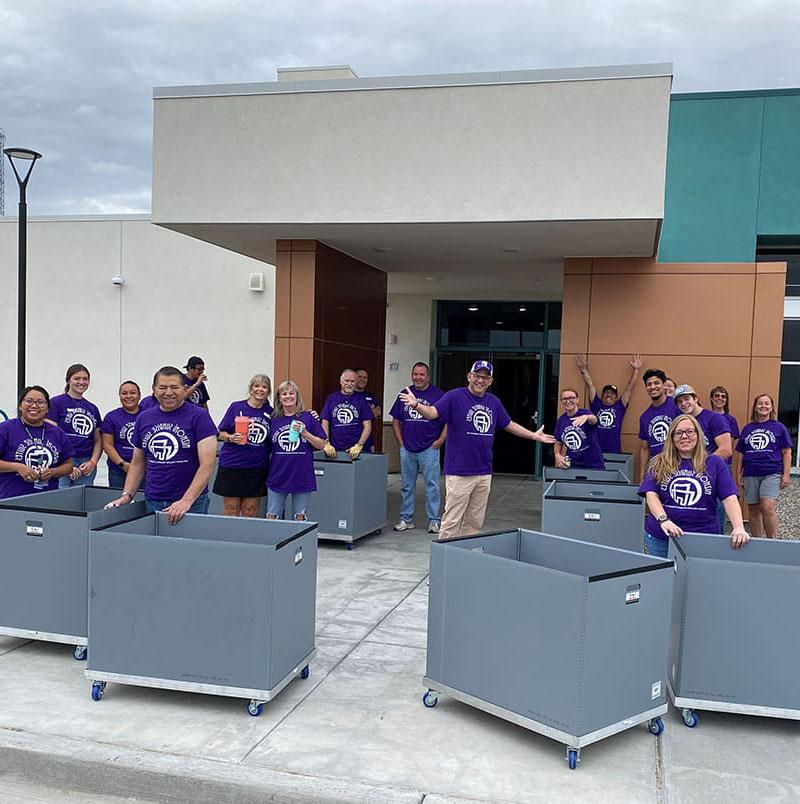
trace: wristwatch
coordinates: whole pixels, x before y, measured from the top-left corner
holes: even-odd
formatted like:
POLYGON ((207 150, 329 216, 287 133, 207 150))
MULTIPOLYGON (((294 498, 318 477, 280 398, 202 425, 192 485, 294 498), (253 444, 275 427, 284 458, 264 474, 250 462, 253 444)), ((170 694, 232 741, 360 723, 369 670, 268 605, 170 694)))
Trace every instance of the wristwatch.
POLYGON ((660 524, 665 522, 669 520, 669 517, 666 513, 658 517, 656 517, 656 521, 660 524))
POLYGON ((117 466, 120 468, 122 468, 123 467, 125 462, 124 459, 122 459, 118 462, 117 466))

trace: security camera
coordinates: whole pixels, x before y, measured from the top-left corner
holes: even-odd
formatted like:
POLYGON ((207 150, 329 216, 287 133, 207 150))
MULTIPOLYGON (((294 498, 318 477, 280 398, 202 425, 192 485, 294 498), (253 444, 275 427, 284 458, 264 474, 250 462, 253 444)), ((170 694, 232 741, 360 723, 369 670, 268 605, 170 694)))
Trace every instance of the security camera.
POLYGON ((119 286, 123 286, 125 283, 125 277, 119 274, 112 276, 111 281, 113 285, 119 286))

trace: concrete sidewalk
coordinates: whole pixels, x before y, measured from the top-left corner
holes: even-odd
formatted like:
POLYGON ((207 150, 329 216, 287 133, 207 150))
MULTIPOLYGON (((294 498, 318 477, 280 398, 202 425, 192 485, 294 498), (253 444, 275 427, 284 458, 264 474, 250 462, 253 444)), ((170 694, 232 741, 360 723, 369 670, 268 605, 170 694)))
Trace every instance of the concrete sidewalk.
MULTIPOLYGON (((150 801, 445 802, 468 801, 517 802, 568 800, 607 801, 800 801, 800 723, 704 713, 699 728, 688 730, 674 711, 665 716, 666 733, 655 739, 643 725, 585 748, 577 772, 567 770, 564 746, 442 696, 435 710, 422 707, 426 635, 428 536, 422 528, 400 534, 390 531, 399 509, 399 477, 390 476, 390 528, 381 535, 360 540, 351 552, 338 544, 321 544, 318 574, 317 649, 309 680, 295 680, 256 718, 249 717, 243 700, 109 684, 102 702, 91 701, 89 684, 68 647, 0 637, 0 801, 150 801)), ((486 528, 539 527, 541 486, 529 478, 497 476, 494 481, 486 528)))

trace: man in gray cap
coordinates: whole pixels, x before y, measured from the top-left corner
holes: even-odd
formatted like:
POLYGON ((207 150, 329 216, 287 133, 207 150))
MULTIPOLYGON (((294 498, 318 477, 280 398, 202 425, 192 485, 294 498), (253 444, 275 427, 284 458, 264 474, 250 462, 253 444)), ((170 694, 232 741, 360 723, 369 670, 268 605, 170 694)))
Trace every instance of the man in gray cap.
POLYGON ((551 444, 555 442, 555 437, 543 433, 543 428, 533 432, 512 421, 499 399, 488 391, 493 381, 493 366, 487 360, 474 361, 467 375, 467 386, 448 391, 432 405, 421 404, 409 387, 399 395, 402 402, 429 420, 438 419, 449 426, 444 470, 446 493, 445 507, 439 534, 440 540, 479 533, 483 525, 492 479, 492 452, 495 433, 499 428, 519 437, 551 444))
POLYGON ((729 423, 724 416, 705 409, 699 404, 697 395, 693 387, 687 384, 682 384, 677 387, 673 398, 680 412, 686 414, 694 416, 697 420, 704 434, 705 446, 708 453, 716 455, 727 462, 732 457, 732 443, 729 423))

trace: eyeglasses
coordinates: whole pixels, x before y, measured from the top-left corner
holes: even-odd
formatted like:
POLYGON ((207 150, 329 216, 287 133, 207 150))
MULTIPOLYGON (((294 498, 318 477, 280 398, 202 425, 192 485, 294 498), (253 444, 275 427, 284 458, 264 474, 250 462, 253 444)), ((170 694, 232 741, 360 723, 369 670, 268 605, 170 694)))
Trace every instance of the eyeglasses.
POLYGON ((22 400, 22 404, 28 407, 47 407, 47 402, 44 400, 37 400, 29 398, 25 398, 22 400))
POLYGON ((570 396, 566 397, 562 397, 560 402, 564 403, 572 401, 577 401, 578 397, 576 396, 570 396))
POLYGON ((491 379, 491 377, 475 373, 472 373, 473 380, 477 382, 489 382, 491 379))
POLYGON ((716 393, 712 395, 712 397, 717 398, 727 398, 727 394, 721 393, 716 393))
POLYGON ((697 431, 694 429, 686 429, 684 430, 675 430, 673 433, 673 437, 678 439, 682 439, 684 438, 689 439, 697 436, 697 431))

